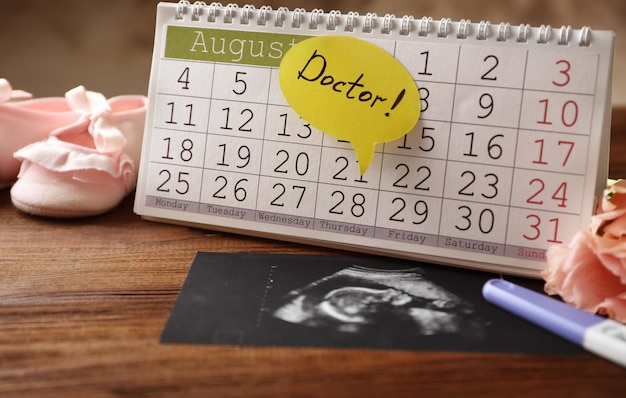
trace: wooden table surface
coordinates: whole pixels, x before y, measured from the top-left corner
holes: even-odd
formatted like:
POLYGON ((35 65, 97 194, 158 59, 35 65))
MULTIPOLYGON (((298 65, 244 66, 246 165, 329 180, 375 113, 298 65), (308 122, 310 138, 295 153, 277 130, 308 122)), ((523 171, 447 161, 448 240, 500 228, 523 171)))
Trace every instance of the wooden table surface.
MULTIPOLYGON (((590 354, 563 357, 552 356, 468 353, 456 352, 418 352, 186 345, 161 345, 159 336, 197 251, 296 253, 330 253, 324 249, 143 221, 132 212, 132 196, 110 213, 99 217, 77 220, 60 220, 32 217, 19 212, 11 204, 8 190, 0 190, 0 397, 127 397, 197 396, 206 397, 338 397, 495 396, 500 397, 523 396, 570 397, 574 396, 623 397, 626 393, 626 370, 590 354)), ((610 174, 613 178, 626 175, 626 109, 614 111, 610 174)))

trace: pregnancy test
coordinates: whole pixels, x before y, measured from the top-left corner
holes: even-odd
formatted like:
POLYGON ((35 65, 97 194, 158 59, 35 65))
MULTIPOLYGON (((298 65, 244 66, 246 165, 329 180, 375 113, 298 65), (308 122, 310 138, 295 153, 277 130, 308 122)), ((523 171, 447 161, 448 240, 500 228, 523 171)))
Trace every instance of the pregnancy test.
POLYGON ((576 344, 591 352, 622 366, 626 368, 626 325, 575 308, 565 303, 545 295, 501 279, 491 279, 484 284, 482 292, 486 300, 550 331, 576 344))

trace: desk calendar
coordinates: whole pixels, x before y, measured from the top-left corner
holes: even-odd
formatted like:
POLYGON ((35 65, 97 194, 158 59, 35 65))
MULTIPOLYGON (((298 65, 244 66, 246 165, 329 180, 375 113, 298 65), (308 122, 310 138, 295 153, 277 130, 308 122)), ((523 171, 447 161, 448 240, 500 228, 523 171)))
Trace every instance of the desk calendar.
POLYGON ((145 218, 244 234, 535 277, 545 266, 545 252, 549 245, 567 243, 578 230, 586 227, 607 177, 613 44, 613 32, 580 28, 477 23, 384 15, 278 9, 181 3, 159 3, 149 93, 149 102, 135 210, 145 218), (419 89, 421 114, 415 128, 398 140, 377 145, 370 165, 362 176, 351 145, 314 128, 288 105, 277 79, 282 58, 291 47, 308 38, 322 35, 349 35, 380 46, 406 67, 419 89))

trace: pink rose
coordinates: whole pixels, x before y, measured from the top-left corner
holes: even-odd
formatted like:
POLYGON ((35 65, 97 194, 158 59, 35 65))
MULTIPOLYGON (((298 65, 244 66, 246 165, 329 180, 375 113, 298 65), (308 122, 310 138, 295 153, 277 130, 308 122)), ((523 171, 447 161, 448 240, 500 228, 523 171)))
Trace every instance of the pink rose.
POLYGON ((542 274, 546 282, 545 291, 549 294, 558 294, 567 302, 583 310, 608 316, 626 324, 626 181, 621 181, 606 189, 596 215, 592 217, 590 231, 579 231, 568 246, 553 246, 548 249, 547 255, 548 267, 542 274))

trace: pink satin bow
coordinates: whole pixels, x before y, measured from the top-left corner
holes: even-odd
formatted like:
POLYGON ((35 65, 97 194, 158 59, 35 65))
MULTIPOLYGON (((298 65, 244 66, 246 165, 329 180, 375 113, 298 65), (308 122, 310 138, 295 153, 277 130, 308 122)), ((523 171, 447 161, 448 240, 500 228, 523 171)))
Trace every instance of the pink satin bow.
POLYGON ((105 96, 97 92, 87 91, 83 86, 79 86, 66 92, 65 97, 68 104, 74 112, 81 114, 80 118, 73 124, 53 132, 52 135, 57 135, 73 131, 84 131, 85 128, 92 137, 96 148, 99 152, 111 154, 121 152, 124 148, 126 144, 126 140, 122 132, 109 120, 112 112, 105 96))
POLYGON ((13 90, 9 82, 5 78, 0 78, 0 103, 3 103, 13 99, 27 99, 32 97, 32 94, 22 90, 13 90))

